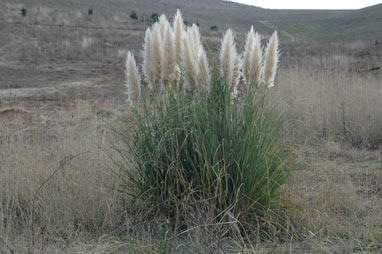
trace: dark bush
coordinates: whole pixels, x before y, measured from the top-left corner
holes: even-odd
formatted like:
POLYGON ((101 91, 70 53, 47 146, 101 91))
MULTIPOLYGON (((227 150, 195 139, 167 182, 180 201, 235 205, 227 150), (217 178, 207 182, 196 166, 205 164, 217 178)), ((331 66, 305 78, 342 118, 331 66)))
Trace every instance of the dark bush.
POLYGON ((135 11, 133 9, 130 14, 130 18, 134 20, 138 20, 138 17, 135 11))

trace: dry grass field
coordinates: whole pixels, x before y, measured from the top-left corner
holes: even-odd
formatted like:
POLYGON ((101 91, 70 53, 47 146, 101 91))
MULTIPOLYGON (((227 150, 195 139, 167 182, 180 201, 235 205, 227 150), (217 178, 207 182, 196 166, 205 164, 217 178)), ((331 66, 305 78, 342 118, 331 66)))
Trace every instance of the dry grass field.
MULTIPOLYGON (((125 96, 124 61, 128 50, 133 50, 141 64, 140 51, 147 22, 131 20, 129 12, 111 12, 122 4, 117 1, 104 12, 99 11, 103 1, 94 1, 94 15, 87 14, 89 6, 84 4, 81 10, 72 10, 66 0, 56 7, 51 1, 34 0, 25 5, 6 3, 0 9, 0 253, 382 253, 382 42, 376 46, 374 39, 360 37, 356 40, 324 42, 282 38, 280 66, 271 100, 286 120, 287 138, 294 142, 297 167, 285 188, 285 193, 297 207, 289 212, 297 223, 296 234, 282 241, 254 239, 250 236, 233 238, 220 236, 211 225, 204 225, 179 235, 168 235, 165 223, 136 224, 139 219, 126 214, 126 196, 119 191, 120 179, 117 166, 113 161, 116 155, 111 146, 120 142, 111 128, 120 125, 120 118, 133 115, 125 96), (27 10, 26 18, 22 17, 20 11, 24 6, 27 10), (150 227, 159 224, 159 229, 150 227)), ((214 19, 210 22, 205 12, 197 16, 195 3, 168 1, 168 8, 160 1, 154 1, 158 12, 169 9, 171 15, 177 7, 184 7, 184 17, 192 22, 200 21, 205 44, 212 54, 217 49, 223 28, 230 24, 214 19), (217 33, 208 29, 215 24, 222 24, 217 33)), ((249 26, 250 12, 245 12, 236 23, 238 46, 242 50, 244 33, 249 26)), ((299 13, 301 20, 313 15, 323 15, 328 19, 334 16, 345 15, 348 11, 299 13)), ((219 11, 239 13, 240 5, 218 2, 219 11)), ((151 9, 144 9, 146 2, 131 1, 138 13, 151 14, 151 9)), ((259 22, 260 30, 270 36, 271 29, 259 22)), ((257 12, 264 19, 280 14, 263 12, 257 12)), ((298 11, 284 14, 286 18, 298 11)), ((215 6, 212 0, 207 5, 215 6)))

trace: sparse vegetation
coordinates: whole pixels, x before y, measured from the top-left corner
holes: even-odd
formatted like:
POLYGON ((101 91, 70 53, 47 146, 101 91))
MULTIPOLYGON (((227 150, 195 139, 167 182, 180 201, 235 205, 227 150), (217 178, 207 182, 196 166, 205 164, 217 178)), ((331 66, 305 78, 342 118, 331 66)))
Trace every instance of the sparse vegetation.
POLYGON ((24 18, 25 17, 27 13, 27 9, 26 8, 22 8, 21 10, 21 14, 24 18))
POLYGON ((218 31, 218 27, 215 25, 211 26, 210 25, 210 30, 213 31, 218 31))
POLYGON ((156 13, 152 13, 150 19, 151 23, 154 23, 159 21, 159 15, 156 13))
POLYGON ((138 20, 138 17, 135 11, 133 9, 130 14, 130 18, 134 20, 138 20))

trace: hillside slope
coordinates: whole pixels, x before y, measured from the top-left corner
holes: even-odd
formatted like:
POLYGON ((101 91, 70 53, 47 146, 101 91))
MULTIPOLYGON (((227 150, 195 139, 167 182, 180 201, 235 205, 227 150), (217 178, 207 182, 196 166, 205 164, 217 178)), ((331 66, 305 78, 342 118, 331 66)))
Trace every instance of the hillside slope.
MULTIPOLYGON (((308 39, 339 40, 376 39, 381 36, 382 18, 382 4, 377 5, 358 10, 274 10, 244 5, 232 2, 220 0, 110 0, 67 0, 63 1, 51 0, 18 0, 17 2, 29 7, 49 7, 66 10, 78 10, 85 13, 91 6, 95 14, 100 13, 115 15, 122 13, 129 13, 133 10, 137 12, 138 16, 149 16, 153 13, 164 13, 171 17, 175 13, 176 9, 180 9, 183 13, 185 18, 189 23, 198 22, 205 30, 214 25, 218 26, 220 31, 230 27, 238 31, 247 31, 253 24, 258 32, 269 33, 278 29, 281 35, 293 39, 297 38, 308 39)), ((0 0, 0 3, 4 3, 8 0, 0 0)))
POLYGON ((298 37, 304 38, 332 40, 371 40, 382 39, 382 4, 376 5, 361 9, 344 12, 332 17, 307 20, 301 20, 297 18, 288 20, 284 19, 277 19, 271 21, 275 29, 280 30, 298 37))

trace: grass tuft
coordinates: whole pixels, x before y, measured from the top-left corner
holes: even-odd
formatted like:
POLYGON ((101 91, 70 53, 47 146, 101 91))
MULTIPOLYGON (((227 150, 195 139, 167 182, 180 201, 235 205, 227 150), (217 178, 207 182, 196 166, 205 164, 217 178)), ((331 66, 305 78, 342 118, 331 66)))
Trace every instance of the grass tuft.
POLYGON ((189 219, 204 211, 211 216, 213 223, 222 225, 226 230, 236 233, 242 233, 250 230, 264 236, 273 236, 275 232, 288 232, 286 210, 288 206, 283 197, 282 187, 287 180, 292 168, 290 161, 292 157, 289 145, 282 141, 282 120, 267 103, 267 89, 256 86, 249 86, 241 96, 234 98, 228 86, 224 85, 216 71, 211 82, 211 92, 203 94, 190 92, 170 93, 156 101, 146 102, 143 112, 137 111, 136 125, 126 121, 126 129, 119 133, 123 138, 125 148, 117 150, 125 161, 120 165, 125 177, 125 184, 123 190, 131 196, 133 204, 144 203, 146 213, 144 217, 164 216, 176 231, 189 230, 194 222, 189 219))

